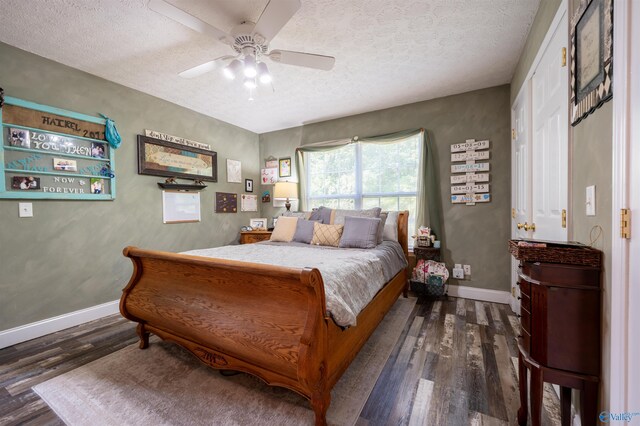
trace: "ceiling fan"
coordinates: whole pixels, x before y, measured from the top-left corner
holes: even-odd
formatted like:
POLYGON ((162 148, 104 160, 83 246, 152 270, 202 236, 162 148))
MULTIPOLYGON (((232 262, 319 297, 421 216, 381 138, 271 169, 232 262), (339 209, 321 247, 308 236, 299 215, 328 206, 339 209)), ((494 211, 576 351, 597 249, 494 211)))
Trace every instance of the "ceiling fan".
POLYGON ((335 57, 284 50, 269 50, 269 43, 278 33, 297 11, 301 6, 300 0, 270 0, 256 23, 248 21, 242 22, 227 33, 201 20, 163 0, 150 0, 148 6, 152 10, 184 25, 198 32, 208 35, 217 40, 228 45, 234 50, 235 54, 220 57, 179 73, 182 78, 193 78, 223 67, 223 74, 231 80, 242 76, 244 85, 251 90, 256 89, 258 81, 264 84, 271 84, 272 78, 264 59, 267 58, 274 62, 291 65, 330 71, 335 63, 335 57))

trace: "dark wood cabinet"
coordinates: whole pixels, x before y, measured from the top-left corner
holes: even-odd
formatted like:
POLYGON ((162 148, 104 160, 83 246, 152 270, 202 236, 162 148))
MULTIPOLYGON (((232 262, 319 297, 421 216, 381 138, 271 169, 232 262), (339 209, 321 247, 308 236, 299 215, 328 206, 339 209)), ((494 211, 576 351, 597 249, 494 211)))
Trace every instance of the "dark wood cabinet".
POLYGON ((540 420, 543 381, 561 385, 562 425, 570 425, 571 388, 580 390, 581 400, 581 419, 583 425, 595 425, 597 421, 597 399, 601 362, 601 269, 590 266, 533 262, 521 262, 518 280, 521 298, 521 333, 519 337, 519 372, 521 407, 518 413, 518 423, 526 425, 528 408, 527 399, 528 390, 531 397, 531 418, 534 426, 540 425, 540 420), (527 373, 531 372, 531 383, 527 384, 527 373))

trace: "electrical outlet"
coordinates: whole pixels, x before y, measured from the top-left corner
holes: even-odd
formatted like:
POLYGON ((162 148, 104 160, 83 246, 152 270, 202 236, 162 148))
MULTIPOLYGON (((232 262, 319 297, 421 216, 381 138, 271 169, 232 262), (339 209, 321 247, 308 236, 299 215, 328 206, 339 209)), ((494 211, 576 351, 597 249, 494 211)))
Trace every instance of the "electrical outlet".
POLYGON ((464 270, 461 268, 453 268, 452 271, 453 277, 457 279, 464 279, 464 270))
POLYGON ((465 265, 463 266, 464 274, 470 276, 471 274, 471 266, 469 265, 465 265))
POLYGON ((33 217, 33 210, 32 203, 19 203, 19 217, 33 217))

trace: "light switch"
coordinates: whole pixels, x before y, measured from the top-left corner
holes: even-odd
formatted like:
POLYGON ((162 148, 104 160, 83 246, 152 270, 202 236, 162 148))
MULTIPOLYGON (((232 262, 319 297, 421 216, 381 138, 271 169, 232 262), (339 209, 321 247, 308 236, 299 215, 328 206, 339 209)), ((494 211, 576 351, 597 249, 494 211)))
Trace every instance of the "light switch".
POLYGON ((596 201, 595 192, 595 185, 591 185, 593 186, 588 186, 586 189, 586 215, 589 216, 594 216, 596 215, 595 210, 596 204, 595 206, 596 201))
POLYGON ((33 210, 32 203, 19 203, 19 217, 33 217, 33 210))

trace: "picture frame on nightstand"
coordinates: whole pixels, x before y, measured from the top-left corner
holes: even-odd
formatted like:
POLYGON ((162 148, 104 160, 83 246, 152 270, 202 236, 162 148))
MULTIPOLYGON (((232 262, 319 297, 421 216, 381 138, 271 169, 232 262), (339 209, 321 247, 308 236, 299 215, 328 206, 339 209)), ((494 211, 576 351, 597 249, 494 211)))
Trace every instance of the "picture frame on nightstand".
POLYGON ((266 230, 267 228, 267 218, 252 218, 254 219, 250 219, 250 226, 255 230, 266 230))

